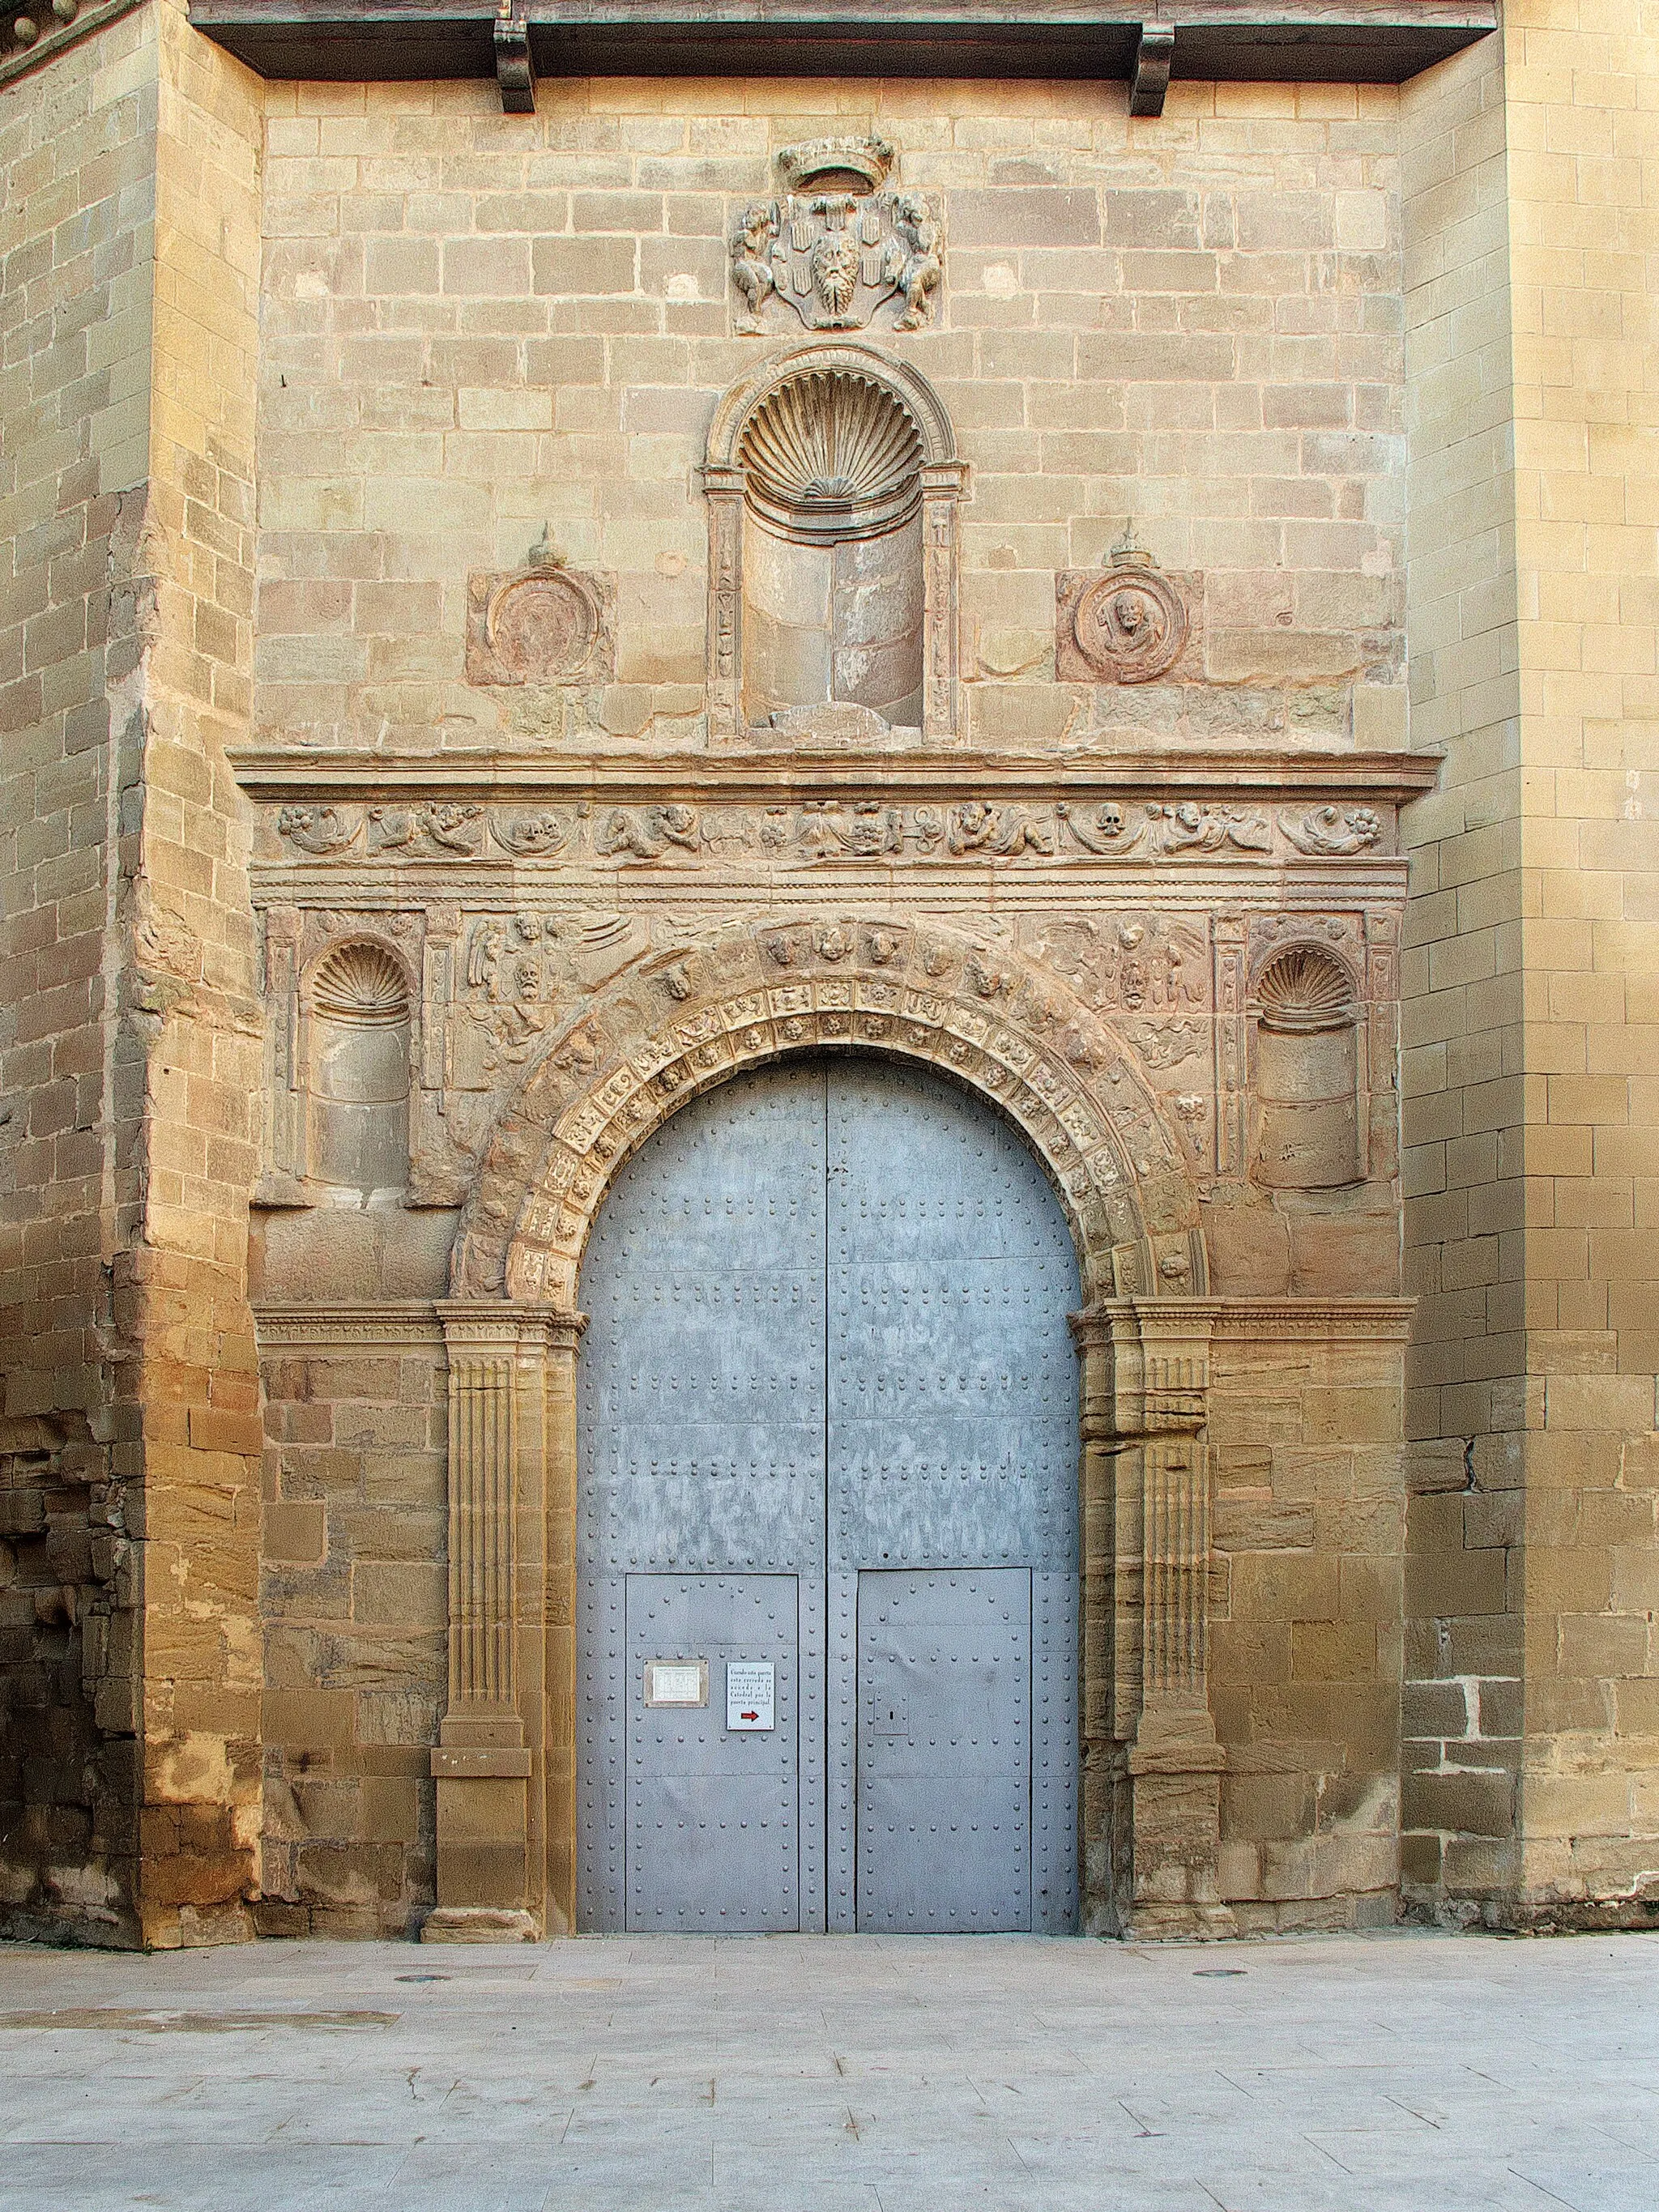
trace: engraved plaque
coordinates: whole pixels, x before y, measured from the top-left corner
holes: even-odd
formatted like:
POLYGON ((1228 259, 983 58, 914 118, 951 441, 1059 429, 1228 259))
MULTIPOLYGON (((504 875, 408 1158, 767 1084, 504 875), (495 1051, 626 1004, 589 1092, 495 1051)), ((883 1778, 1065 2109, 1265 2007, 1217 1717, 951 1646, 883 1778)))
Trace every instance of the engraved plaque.
POLYGON ((708 1705, 708 1668, 706 1659, 654 1659, 647 1662, 644 1671, 644 1703, 647 1708, 675 1707, 700 1708, 708 1705))

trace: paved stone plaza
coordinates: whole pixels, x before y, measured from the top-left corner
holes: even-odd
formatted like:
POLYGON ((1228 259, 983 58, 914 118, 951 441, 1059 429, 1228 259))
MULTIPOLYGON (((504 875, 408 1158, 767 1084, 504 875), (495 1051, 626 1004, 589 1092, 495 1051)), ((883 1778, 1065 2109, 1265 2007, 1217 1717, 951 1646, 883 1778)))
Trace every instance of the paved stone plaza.
POLYGON ((5 2212, 109 2212, 142 2206, 431 2212, 1651 2212, 1659 2197, 1659 1937, 1509 1942, 1395 1934, 1168 1949, 1033 1939, 588 1939, 527 1950, 306 1943, 136 1957, 0 1948, 0 2205, 5 2212))

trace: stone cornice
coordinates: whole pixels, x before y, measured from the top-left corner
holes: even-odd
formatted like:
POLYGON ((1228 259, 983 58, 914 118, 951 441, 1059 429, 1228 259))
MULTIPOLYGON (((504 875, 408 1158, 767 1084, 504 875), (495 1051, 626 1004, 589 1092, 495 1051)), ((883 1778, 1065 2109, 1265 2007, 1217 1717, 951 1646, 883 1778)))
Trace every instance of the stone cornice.
POLYGON ((1407 1339, 1409 1334, 1417 1300, 1408 1297, 1340 1296, 1230 1297, 1105 1299, 1070 1316, 1073 1333, 1080 1343, 1107 1340, 1116 1331, 1151 1325, 1165 1333, 1189 1326, 1214 1342, 1221 1339, 1339 1342, 1407 1339))
POLYGON ((36 26, 37 33, 32 42, 23 43, 12 31, 12 43, 0 52, 0 88, 51 61, 54 57, 126 15, 143 3, 143 0, 100 0, 100 4, 82 6, 67 22, 59 20, 41 0, 39 6, 18 9, 15 21, 36 26))
POLYGON ((389 1300, 379 1303, 315 1303, 255 1300, 253 1309, 258 1343, 263 1357, 324 1355, 371 1356, 375 1352, 422 1352, 441 1359, 444 1352, 444 1332, 433 1301, 389 1300))
POLYGON ((476 753, 398 758, 343 750, 246 749, 233 754, 231 763, 243 789, 257 799, 444 799, 475 800, 528 797, 623 804, 684 795, 708 803, 856 799, 875 790, 895 798, 970 787, 993 799, 1109 798, 1207 791, 1291 798, 1335 793, 1405 802, 1433 787, 1441 762, 1433 753, 1225 748, 1139 750, 1090 756, 1009 757, 942 748, 935 751, 848 756, 744 753, 641 757, 476 753))
POLYGON ((1211 1340, 1346 1343, 1382 1340, 1403 1341, 1409 1337, 1417 1300, 1413 1297, 1240 1297, 1217 1301, 1211 1340))
MULTIPOLYGON (((1160 47, 1161 70, 1178 80, 1399 82, 1494 30, 1496 0, 1155 0, 1103 5, 1077 0, 515 0, 508 12, 529 100, 536 76, 619 74, 1119 79, 1141 85, 1147 31, 1160 47)), ((497 76, 496 0, 191 0, 192 23, 264 76, 358 82, 497 76)))

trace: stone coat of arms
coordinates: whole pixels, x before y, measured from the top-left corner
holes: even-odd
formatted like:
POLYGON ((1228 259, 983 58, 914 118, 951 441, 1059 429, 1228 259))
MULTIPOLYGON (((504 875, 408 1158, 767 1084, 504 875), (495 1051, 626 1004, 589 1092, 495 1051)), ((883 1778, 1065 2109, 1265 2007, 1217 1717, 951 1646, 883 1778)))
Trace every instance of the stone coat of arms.
POLYGON ((739 298, 736 328, 749 335, 790 326, 791 313, 810 331, 865 329, 887 301, 896 302, 896 331, 916 331, 929 323, 943 270, 941 227, 925 195, 885 188, 896 153, 890 143, 876 139, 825 140, 782 149, 778 165, 787 190, 775 200, 755 202, 744 209, 731 239, 732 280, 739 298))

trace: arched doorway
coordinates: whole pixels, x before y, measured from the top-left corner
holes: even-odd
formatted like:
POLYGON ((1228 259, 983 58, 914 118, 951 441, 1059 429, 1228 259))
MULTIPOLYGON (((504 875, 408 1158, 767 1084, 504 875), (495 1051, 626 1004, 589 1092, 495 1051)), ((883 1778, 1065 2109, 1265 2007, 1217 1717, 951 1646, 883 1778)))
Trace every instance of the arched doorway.
POLYGON ((605 1203, 582 1265, 578 1421, 578 1920, 586 1929, 1066 1930, 1075 1925, 1078 1885, 1078 1383, 1066 1315, 1080 1301, 1077 1261, 1061 1208, 1024 1141, 995 1110, 938 1076, 887 1060, 826 1054, 738 1076, 682 1109, 629 1161, 605 1203))

